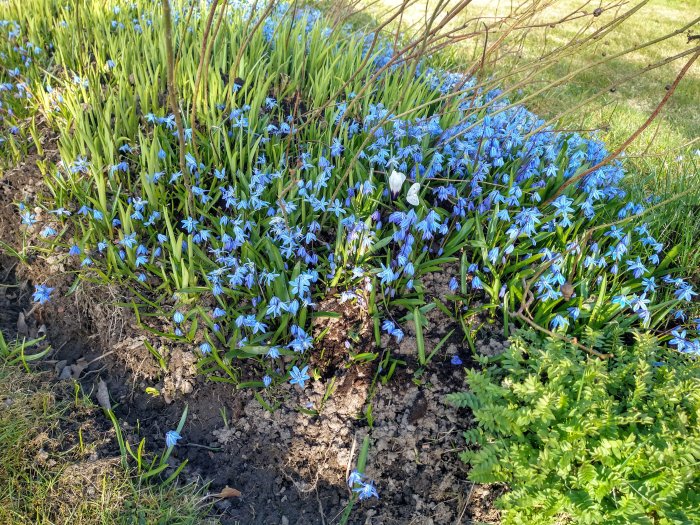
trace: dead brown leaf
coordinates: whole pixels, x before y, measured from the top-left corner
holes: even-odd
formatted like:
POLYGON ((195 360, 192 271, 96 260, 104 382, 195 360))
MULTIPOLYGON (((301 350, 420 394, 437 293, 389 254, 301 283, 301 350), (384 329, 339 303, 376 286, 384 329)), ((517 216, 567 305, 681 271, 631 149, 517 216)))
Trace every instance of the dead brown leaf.
POLYGON ((221 499, 225 499, 237 497, 241 497, 241 492, 234 488, 228 487, 230 486, 225 486, 221 491, 221 492, 217 494, 213 494, 212 497, 221 499))
POLYGON ((85 358, 81 357, 75 364, 71 365, 72 374, 72 378, 77 380, 85 369, 89 364, 85 358))
POLYGON ((17 324, 17 331, 19 335, 26 337, 29 335, 29 329, 27 325, 25 320, 25 316, 23 312, 20 312, 18 317, 17 324))

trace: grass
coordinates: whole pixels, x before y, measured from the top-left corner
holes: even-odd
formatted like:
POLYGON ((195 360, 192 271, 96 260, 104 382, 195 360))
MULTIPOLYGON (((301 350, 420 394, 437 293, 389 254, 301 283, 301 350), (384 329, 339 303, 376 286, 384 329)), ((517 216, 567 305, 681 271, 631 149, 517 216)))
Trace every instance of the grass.
MULTIPOLYGON (((700 63, 696 62, 659 116, 628 149, 625 163, 628 173, 626 185, 635 199, 642 200, 651 193, 663 200, 681 192, 696 189, 685 198, 657 210, 647 218, 656 234, 667 242, 683 246, 676 260, 696 282, 700 282, 700 253, 693 240, 700 238, 700 111, 697 104, 700 99, 700 63)), ((683 62, 670 64, 645 73, 626 83, 617 83, 624 77, 638 72, 647 65, 691 48, 697 41, 689 41, 688 34, 700 34, 700 23, 695 23, 692 29, 662 42, 609 61, 578 75, 568 82, 533 100, 529 105, 536 113, 546 118, 554 118, 573 107, 580 106, 593 92, 608 91, 559 123, 560 128, 594 131, 613 150, 641 126, 664 96, 683 62)), ((653 0, 602 40, 539 74, 536 87, 554 81, 572 71, 624 50, 673 32, 700 16, 700 0, 653 0)), ((534 59, 540 53, 567 42, 581 29, 582 22, 561 25, 543 32, 534 32, 523 42, 523 59, 534 59)), ((580 0, 560 0, 544 12, 547 19, 554 20, 584 5, 580 0)), ((482 14, 493 13, 493 2, 478 0, 472 6, 473 11, 482 14)), ((595 8, 609 6, 614 2, 604 1, 583 7, 589 13, 595 8)), ((607 17, 601 15, 598 27, 607 17)))
MULTIPOLYGON (((196 487, 140 483, 136 475, 122 466, 121 457, 99 456, 98 451, 112 440, 113 433, 101 430, 99 420, 106 421, 101 410, 84 397, 68 383, 52 384, 50 374, 29 372, 23 366, 8 364, 7 354, 0 358, 0 523, 11 525, 61 525, 68 523, 78 525, 137 524, 177 524, 182 525, 206 523, 206 507, 202 503, 202 495, 196 487)), ((12 350, 11 356, 17 356, 23 344, 5 347, 12 350)))
MULTIPOLYGON (((694 240, 700 238, 700 141, 700 111, 697 104, 700 99, 700 63, 696 62, 657 119, 628 149, 625 163, 628 173, 626 185, 633 197, 640 201, 651 193, 663 200, 681 192, 695 189, 685 198, 658 209, 646 219, 658 237, 671 244, 679 244, 683 247, 677 255, 677 262, 696 282, 700 282, 700 254, 694 240)), ((614 86, 608 93, 561 123, 562 127, 578 129, 596 129, 599 137, 614 149, 642 125, 665 94, 665 89, 673 80, 681 65, 676 63, 650 71, 625 84, 616 85, 618 79, 636 72, 646 65, 690 48, 693 44, 684 33, 663 42, 608 62, 579 76, 533 103, 533 110, 544 117, 552 117, 580 104, 592 93, 614 86)), ((550 81, 584 65, 674 31, 700 16, 700 2, 696 0, 654 0, 595 46, 544 72, 542 82, 550 81)), ((565 27, 549 33, 550 45, 557 45, 573 35, 575 27, 565 27)), ((525 54, 532 56, 542 47, 542 39, 538 38, 525 45, 525 54)), ((560 12, 570 10, 581 3, 570 0, 557 2, 556 9, 560 12)), ((692 34, 700 34, 700 23, 696 23, 692 34)))
MULTIPOLYGON (((693 47, 693 42, 688 40, 688 33, 697 34, 700 30, 700 22, 690 29, 669 39, 610 60, 579 74, 564 84, 536 98, 527 105, 539 115, 549 119, 582 103, 592 94, 600 90, 608 90, 605 94, 565 121, 567 127, 597 130, 605 141, 612 146, 619 144, 643 123, 665 93, 665 87, 671 83, 680 65, 673 64, 650 71, 630 82, 618 84, 620 79, 652 63, 693 47)), ((537 70, 532 78, 534 82, 521 95, 527 95, 579 68, 665 35, 687 25, 700 15, 700 0, 651 0, 615 30, 563 60, 558 61, 550 67, 537 70)), ((500 75, 514 65, 535 59, 565 44, 575 37, 589 34, 622 12, 613 1, 556 0, 542 8, 532 22, 556 21, 573 12, 592 13, 598 6, 605 11, 598 18, 584 17, 544 28, 538 28, 519 34, 517 53, 507 46, 503 52, 490 58, 487 67, 488 72, 500 75)), ((666 154, 698 139, 697 101, 700 97, 700 64, 696 63, 660 116, 630 150, 630 156, 642 153, 666 154)), ((460 22, 479 17, 507 16, 512 6, 528 2, 473 0, 460 16, 460 22)), ((485 36, 481 35, 447 48, 454 63, 462 66, 480 58, 485 36)), ((423 24, 425 10, 436 3, 420 1, 412 4, 404 18, 404 30, 409 31, 423 24)), ((402 3, 396 0, 385 0, 371 10, 378 15, 402 3)), ((627 10, 637 2, 625 4, 627 10)))

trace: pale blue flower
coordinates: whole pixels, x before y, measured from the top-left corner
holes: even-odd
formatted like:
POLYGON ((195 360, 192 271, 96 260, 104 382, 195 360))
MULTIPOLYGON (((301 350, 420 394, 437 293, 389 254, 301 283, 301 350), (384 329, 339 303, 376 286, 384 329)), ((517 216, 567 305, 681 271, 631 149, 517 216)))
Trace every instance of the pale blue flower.
POLYGON ((307 372, 309 367, 307 366, 300 370, 295 364, 290 372, 290 384, 294 385, 297 384, 303 389, 305 386, 305 382, 310 379, 310 377, 307 372))
POLYGON ((379 496, 373 481, 368 482, 364 483, 359 487, 354 488, 353 492, 357 493, 360 500, 368 499, 374 497, 378 499, 379 496))
POLYGON ((174 447, 177 443, 183 437, 175 430, 171 430, 167 432, 165 436, 166 446, 168 448, 174 447))
POLYGON ((44 304, 50 301, 51 297, 50 298, 51 292, 55 289, 44 285, 35 285, 35 290, 33 294, 33 298, 34 302, 38 302, 40 304, 44 304))

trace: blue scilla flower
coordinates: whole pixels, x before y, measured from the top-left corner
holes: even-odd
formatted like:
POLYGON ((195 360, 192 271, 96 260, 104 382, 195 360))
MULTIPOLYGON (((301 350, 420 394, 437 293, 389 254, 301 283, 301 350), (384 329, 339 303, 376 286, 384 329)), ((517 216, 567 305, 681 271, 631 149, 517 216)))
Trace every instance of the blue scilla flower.
POLYGON ((356 485, 361 484, 363 479, 363 474, 357 471, 358 470, 353 470, 348 477, 347 481, 348 487, 352 488, 356 485))
POLYGON ((182 225, 185 230, 189 233, 191 233, 196 230, 196 228, 199 223, 200 222, 191 217, 187 217, 187 219, 182 220, 182 225))
POLYGON ((211 351, 212 350, 211 345, 207 342, 203 342, 205 343, 200 344, 199 349, 203 355, 208 355, 211 351))
POLYGON ((299 385, 303 389, 305 386, 305 382, 310 379, 310 377, 307 372, 308 372, 308 366, 304 366, 301 370, 295 365, 290 372, 290 384, 295 385, 295 384, 299 385))
POLYGON ((120 245, 124 246, 128 248, 131 248, 136 245, 136 232, 132 232, 132 233, 126 235, 125 234, 123 238, 118 241, 120 245))
POLYGON ((652 293, 656 291, 657 287, 657 285, 654 277, 651 277, 647 278, 643 278, 642 280, 642 284, 644 287, 644 292, 647 293, 652 293))
POLYGON ((175 430, 171 430, 166 433, 165 437, 166 447, 170 448, 174 447, 177 443, 183 437, 175 430))
POLYGON ((55 236, 57 232, 54 228, 47 226, 40 233, 40 234, 43 238, 47 238, 55 236))
POLYGON ((274 296, 270 299, 266 311, 266 315, 274 318, 282 315, 283 303, 278 297, 274 296))
POLYGON ((397 277, 390 267, 386 266, 380 262, 381 268, 377 275, 380 278, 382 286, 388 284, 394 281, 397 277))
POLYGON ((262 379, 262 381, 265 387, 266 388, 270 386, 272 382, 272 378, 268 375, 265 375, 262 379))
POLYGON ((567 319, 561 315, 557 314, 551 322, 550 324, 552 328, 556 330, 556 329, 561 328, 565 330, 568 327, 569 323, 568 319, 567 319))
POLYGON ((175 313, 173 315, 173 321, 178 324, 182 323, 185 319, 185 316, 179 311, 175 311, 175 313))
POLYGON ((461 359, 458 355, 453 355, 451 359, 451 364, 457 366, 462 365, 463 363, 461 359))
POLYGON ((312 348, 313 344, 313 338, 309 335, 300 327, 294 324, 291 329, 292 335, 294 335, 294 339, 289 343, 288 347, 296 352, 302 353, 312 348))
POLYGON ((36 223, 36 216, 28 211, 25 211, 25 212, 21 214, 21 222, 22 224, 30 226, 36 223))
POLYGON ((499 255, 499 248, 497 247, 493 247, 488 253, 488 260, 494 265, 495 265, 498 259, 499 255))
POLYGON ((676 290, 674 292, 675 297, 679 300, 688 301, 692 301, 693 296, 697 295, 697 291, 696 293, 691 286, 684 283, 676 290))
POLYGON ((630 306, 631 304, 630 298, 623 294, 619 294, 619 295, 614 296, 611 301, 614 304, 618 304, 621 308, 625 308, 626 306, 630 306))
POLYGON ((375 486, 373 481, 368 481, 370 482, 363 483, 358 487, 354 488, 353 490, 358 496, 360 500, 368 499, 374 497, 378 499, 379 497, 378 492, 375 486))
POLYGON ((51 297, 50 296, 54 288, 49 287, 44 285, 35 285, 35 290, 33 294, 33 301, 40 304, 44 304, 50 301, 51 297))
POLYGON ((216 307, 213 311, 211 316, 215 319, 220 318, 226 315, 226 311, 219 307, 216 307))
POLYGON ((630 301, 630 305, 634 312, 648 311, 648 304, 651 302, 650 299, 646 298, 646 293, 643 293, 640 297, 635 294, 630 301))
POLYGON ((628 267, 628 270, 633 272, 634 279, 637 279, 648 272, 648 270, 643 264, 639 256, 635 260, 627 260, 625 261, 628 267))
POLYGON ((679 327, 677 327, 670 332, 673 337, 669 342, 669 345, 676 346, 679 352, 683 352, 688 344, 686 337, 687 332, 679 327))

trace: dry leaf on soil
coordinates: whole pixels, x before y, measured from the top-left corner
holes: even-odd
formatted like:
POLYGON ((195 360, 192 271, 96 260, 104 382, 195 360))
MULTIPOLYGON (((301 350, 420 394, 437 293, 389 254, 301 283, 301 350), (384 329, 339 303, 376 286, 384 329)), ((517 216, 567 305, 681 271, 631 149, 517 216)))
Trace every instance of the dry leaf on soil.
POLYGON ((236 497, 241 497, 241 492, 234 488, 228 487, 230 486, 225 486, 225 488, 221 490, 221 492, 217 494, 213 494, 212 497, 223 499, 231 498, 236 497))

